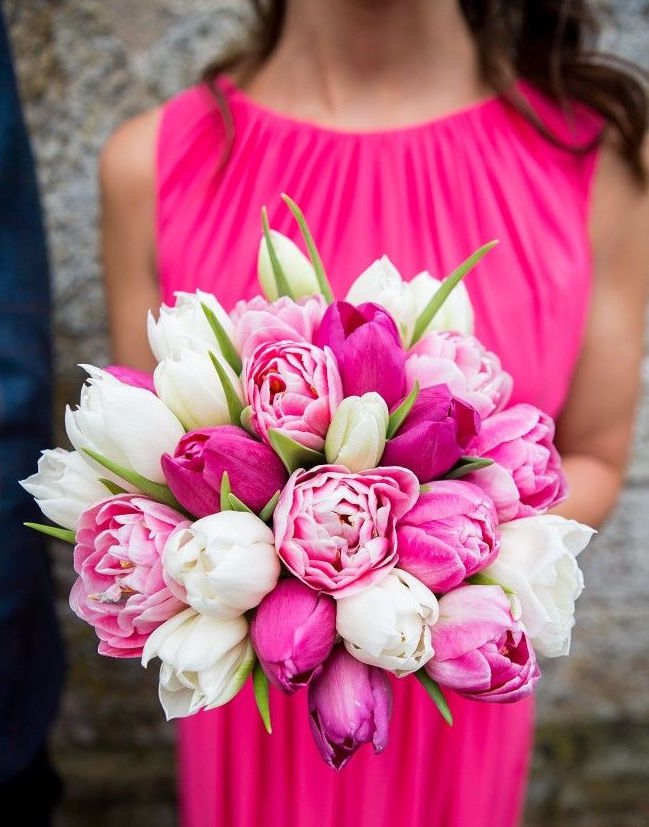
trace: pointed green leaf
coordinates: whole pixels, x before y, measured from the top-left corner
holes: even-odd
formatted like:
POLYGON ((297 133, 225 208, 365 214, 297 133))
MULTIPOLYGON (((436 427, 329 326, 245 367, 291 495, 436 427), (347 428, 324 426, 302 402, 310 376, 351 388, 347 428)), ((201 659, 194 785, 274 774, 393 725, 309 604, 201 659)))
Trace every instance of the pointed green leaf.
POLYGON ((254 513, 247 505, 232 493, 229 493, 230 510, 241 512, 254 513))
POLYGON ((465 456, 467 457, 461 457, 457 464, 444 476, 444 479, 459 479, 472 472, 489 466, 493 464, 493 460, 486 458, 465 456))
POLYGON ((112 495, 118 495, 122 494, 127 493, 126 489, 120 486, 116 483, 108 479, 104 478, 99 478, 99 482, 101 482, 108 490, 112 495))
POLYGON ((447 702, 438 684, 426 673, 423 668, 414 673, 416 677, 425 689, 437 707, 445 721, 449 726, 453 726, 453 720, 451 712, 447 702))
POLYGON ((243 406, 236 389, 226 371, 216 355, 210 350, 209 355, 213 365, 218 375, 225 396, 231 423, 235 424, 239 422, 243 410, 243 406))
POLYGON ((420 339, 437 313, 453 290, 468 273, 499 241, 494 240, 479 248, 445 279, 419 316, 416 323, 411 343, 411 347, 420 339))
POLYGON ((231 493, 228 471, 224 471, 221 478, 220 489, 220 510, 225 511, 232 510, 229 498, 231 493))
POLYGON ((280 496, 280 491, 278 490, 264 507, 259 514, 259 518, 264 522, 268 522, 272 517, 276 506, 280 496))
POLYGON ((303 213, 299 206, 287 194, 283 193, 281 197, 284 202, 288 207, 296 221, 299 227, 311 260, 319 287, 321 292, 328 304, 331 304, 334 300, 333 293, 324 269, 322 261, 303 213))
POLYGON ((274 245, 270 231, 266 207, 262 207, 262 228, 277 288, 278 296, 286 296, 293 298, 291 291, 290 286, 279 260, 274 245))
POLYGON ((269 693, 269 685, 267 677, 262 669, 261 665, 257 660, 253 670, 253 685, 256 704, 265 727, 268 734, 272 734, 272 729, 270 716, 269 693))
POLYGON ((72 544, 76 544, 76 539, 75 532, 61 527, 29 522, 24 522, 23 525, 41 533, 72 544))
POLYGON ((253 436, 258 439, 258 435, 252 424, 252 407, 249 405, 243 409, 240 418, 240 424, 247 432, 253 436))
POLYGON ((169 506, 185 514, 186 512, 166 485, 152 481, 137 473, 118 464, 89 448, 81 448, 84 452, 98 463, 119 477, 137 488, 139 492, 161 503, 169 506))
POLYGON ((213 310, 206 303, 201 303, 201 307, 216 338, 225 359, 237 375, 241 374, 242 366, 242 361, 233 343, 213 310))
POLYGON ((466 579, 472 585, 493 585, 498 586, 509 596, 515 595, 515 591, 509 587, 494 579, 483 572, 479 572, 466 579))
POLYGON ((416 379, 414 385, 409 394, 389 416, 388 427, 386 437, 388 439, 392 438, 397 432, 410 412, 419 394, 420 388, 419 383, 416 379))
POLYGON ((312 450, 298 443, 279 430, 275 429, 269 429, 268 436, 271 446, 279 456, 290 474, 298 468, 309 468, 316 465, 323 464, 325 460, 324 454, 312 450))

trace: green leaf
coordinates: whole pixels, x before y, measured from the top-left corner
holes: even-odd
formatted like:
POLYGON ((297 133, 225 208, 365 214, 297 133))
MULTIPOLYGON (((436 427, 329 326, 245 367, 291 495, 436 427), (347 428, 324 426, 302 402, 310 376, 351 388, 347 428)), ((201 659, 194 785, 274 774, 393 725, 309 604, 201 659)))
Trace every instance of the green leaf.
POLYGON ((433 701, 444 719, 449 726, 453 726, 453 719, 450 709, 439 685, 426 673, 423 668, 414 673, 416 677, 425 689, 430 697, 433 701))
POLYGON ((268 436, 271 446, 279 456, 290 474, 298 468, 308 468, 324 463, 325 459, 324 454, 317 452, 298 443, 279 430, 275 429, 269 429, 268 436))
POLYGON ((255 701, 266 730, 268 734, 272 734, 272 729, 270 716, 269 693, 269 685, 267 677, 262 669, 261 664, 257 661, 253 670, 253 684, 255 701))
POLYGON ((493 464, 493 460, 486 458, 466 456, 461 458, 458 462, 444 477, 444 479, 459 479, 472 472, 489 466, 493 464))
POLYGON ((225 359, 237 375, 240 375, 242 368, 242 361, 233 343, 213 310, 206 303, 201 303, 201 307, 216 338, 225 359))
POLYGON ((229 377, 226 371, 214 353, 210 350, 209 355, 213 365, 218 375, 226 400, 230 421, 235 424, 240 422, 240 418, 243 410, 243 406, 238 394, 229 377))
POLYGON ((278 296, 287 296, 293 299, 289 283, 277 256, 270 231, 266 207, 262 207, 262 228, 277 288, 278 296))
POLYGON ((224 471, 221 478, 220 489, 220 511, 227 511, 232 510, 230 499, 231 490, 228 472, 224 471))
POLYGON ((143 476, 112 461, 93 450, 88 448, 81 448, 84 452, 98 463, 119 477, 137 488, 143 494, 158 502, 169 506, 183 513, 186 512, 166 485, 152 481, 143 476))
POLYGON ((99 478, 99 482, 101 482, 108 490, 112 495, 118 495, 122 494, 127 493, 126 489, 120 486, 116 483, 108 479, 104 478, 99 478))
POLYGON ((275 493, 264 507, 259 514, 259 518, 264 522, 268 522, 272 517, 276 506, 280 496, 281 491, 277 490, 275 493))
POLYGON ((307 248, 320 290, 329 305, 334 301, 334 296, 324 269, 323 263, 318 251, 302 210, 287 194, 283 193, 281 196, 283 201, 287 205, 298 225, 307 248))
POLYGON ((397 432, 410 412, 419 394, 420 388, 419 383, 416 379, 414 385, 409 394, 389 416, 388 426, 386 436, 387 439, 392 438, 397 432))
POLYGON ((489 576, 483 572, 479 572, 466 579, 470 585, 477 585, 498 586, 509 596, 514 596, 516 591, 489 576))
POLYGON ((418 318, 415 327, 410 345, 414 345, 422 336, 437 313, 453 290, 468 273, 499 241, 494 240, 481 247, 468 258, 442 282, 440 287, 430 300, 418 318))
POLYGON ((249 405, 243 409, 240 418, 240 425, 249 433, 253 436, 258 439, 258 435, 252 424, 252 406, 249 405))
POLYGON ((230 510, 234 511, 243 512, 254 514, 254 512, 242 501, 232 493, 229 493, 230 510))
POLYGON ((24 522, 23 525, 41 533, 72 544, 76 544, 76 536, 74 531, 56 526, 51 526, 43 524, 28 522, 24 522))

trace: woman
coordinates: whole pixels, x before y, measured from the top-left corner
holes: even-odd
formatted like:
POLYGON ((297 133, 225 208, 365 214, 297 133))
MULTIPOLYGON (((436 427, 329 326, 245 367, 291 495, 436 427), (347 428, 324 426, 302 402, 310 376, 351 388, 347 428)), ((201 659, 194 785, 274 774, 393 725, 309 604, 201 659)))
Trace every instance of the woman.
MULTIPOLYGON (((254 294, 260 207, 267 204, 273 227, 296 238, 297 232, 278 195, 288 191, 304 208, 339 296, 366 265, 385 251, 408 278, 425 268, 442 276, 482 243, 495 237, 502 241, 466 282, 476 310, 478 336, 501 355, 516 384, 516 401, 526 400, 559 417, 559 441, 572 493, 561 512, 589 524, 599 524, 613 504, 622 479, 637 392, 649 258, 649 197, 644 186, 643 138, 648 112, 639 84, 620 70, 586 54, 587 2, 524 2, 307 0, 266 3, 256 44, 216 71, 208 71, 208 82, 125 124, 109 141, 102 156, 103 244, 115 359, 145 369, 153 367, 143 324, 146 310, 173 299, 173 290, 212 289, 227 307, 254 294)), ((311 742, 304 696, 273 697, 274 736, 264 734, 247 687, 230 706, 183 721, 180 726, 181 802, 185 827, 272 825, 359 827, 512 827, 519 819, 531 741, 533 704, 479 705, 451 696, 455 727, 447 728, 416 681, 396 681, 390 745, 380 757, 362 750, 339 776, 324 765, 311 742)))

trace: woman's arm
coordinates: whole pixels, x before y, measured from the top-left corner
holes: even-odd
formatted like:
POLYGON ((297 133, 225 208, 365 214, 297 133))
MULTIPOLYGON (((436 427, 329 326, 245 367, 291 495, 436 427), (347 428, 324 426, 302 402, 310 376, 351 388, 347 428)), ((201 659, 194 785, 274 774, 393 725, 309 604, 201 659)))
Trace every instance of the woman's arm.
POLYGON ((622 481, 632 438, 634 417, 639 391, 646 303, 649 292, 649 190, 641 189, 613 148, 607 145, 601 149, 593 190, 590 221, 593 252, 594 281, 585 339, 568 400, 557 424, 557 445, 562 454, 571 492, 569 498, 555 511, 596 527, 603 521, 615 503, 622 481))
POLYGON ((99 166, 101 197, 101 244, 106 286, 112 353, 115 362, 144 370, 152 370, 155 363, 149 348, 146 332, 147 309, 157 310, 160 301, 155 259, 154 215, 155 211, 155 150, 160 110, 155 109, 126 122, 108 140, 102 152, 99 166))

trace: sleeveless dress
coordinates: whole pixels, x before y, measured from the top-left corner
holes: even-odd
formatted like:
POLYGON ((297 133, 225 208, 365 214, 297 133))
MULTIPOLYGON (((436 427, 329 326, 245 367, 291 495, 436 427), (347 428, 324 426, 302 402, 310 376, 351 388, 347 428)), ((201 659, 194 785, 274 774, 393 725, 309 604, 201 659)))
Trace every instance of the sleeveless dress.
MULTIPOLYGON (((261 106, 223 77, 219 85, 233 119, 233 141, 226 164, 220 163, 229 141, 223 119, 211 93, 203 86, 188 89, 164 106, 158 139, 157 170, 157 257, 164 302, 173 303, 173 291, 211 290, 227 308, 260 292, 255 278, 261 207, 267 205, 271 226, 299 242, 299 233, 279 194, 286 191, 300 204, 312 229, 337 297, 342 298, 355 277, 384 252, 407 279, 426 269, 440 279, 480 245, 496 237, 501 242, 466 280, 476 313, 476 335, 498 353, 515 381, 514 402, 527 400, 556 417, 566 397, 585 326, 591 275, 591 255, 587 229, 588 200, 597 151, 577 157, 553 146, 498 96, 429 122, 410 127, 368 132, 340 131, 284 116, 261 106)), ((309 728, 305 691, 289 697, 271 689, 272 736, 265 734, 248 684, 228 706, 179 721, 180 807, 183 827, 511 827, 519 822, 532 741, 533 699, 510 705, 476 703, 447 692, 455 726, 448 728, 417 680, 392 680, 394 700, 388 748, 378 757, 365 745, 339 774, 321 760, 309 728)), ((587 110, 579 108, 570 119, 526 83, 519 86, 546 125, 567 141, 585 142, 596 135, 601 123, 587 110)))

